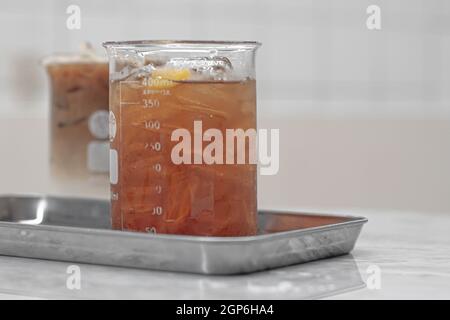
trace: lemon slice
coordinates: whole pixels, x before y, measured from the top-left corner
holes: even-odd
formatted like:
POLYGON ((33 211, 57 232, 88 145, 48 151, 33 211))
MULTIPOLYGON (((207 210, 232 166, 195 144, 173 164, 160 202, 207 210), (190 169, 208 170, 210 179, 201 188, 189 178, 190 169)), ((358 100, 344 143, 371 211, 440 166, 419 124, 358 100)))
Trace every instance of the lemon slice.
POLYGON ((169 80, 176 81, 181 81, 189 79, 190 75, 190 70, 186 68, 181 69, 169 68, 160 68, 162 69, 157 69, 152 72, 152 78, 156 78, 169 80))
POLYGON ((153 71, 150 79, 148 85, 153 88, 161 89, 168 88, 175 86, 177 84, 173 81, 179 81, 188 80, 191 74, 189 69, 161 68, 162 69, 157 69, 153 71))

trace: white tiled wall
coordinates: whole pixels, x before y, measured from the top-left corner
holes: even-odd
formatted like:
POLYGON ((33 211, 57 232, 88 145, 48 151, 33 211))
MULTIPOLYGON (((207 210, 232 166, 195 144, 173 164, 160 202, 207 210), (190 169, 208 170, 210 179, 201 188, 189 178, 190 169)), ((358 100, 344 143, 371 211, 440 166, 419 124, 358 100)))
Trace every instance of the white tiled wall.
POLYGON ((445 121, 450 119, 450 0, 219 0, 211 1, 189 0, 72 0, 1 0, 0 7, 1 50, 0 55, 0 118, 47 117, 47 86, 45 74, 37 59, 52 52, 76 50, 82 41, 92 41, 101 52, 100 42, 107 40, 142 39, 204 39, 257 40, 263 43, 258 56, 258 89, 260 126, 277 126, 281 128, 282 147, 282 167, 278 176, 260 178, 260 201, 263 206, 350 207, 374 207, 413 210, 450 211, 450 151, 450 125, 445 121), (366 7, 371 4, 379 5, 382 13, 382 30, 370 32, 366 27, 366 7), (71 3, 81 7, 81 30, 70 31, 66 27, 66 8, 71 3))
POLYGON ((0 55, 0 94, 3 101, 0 114, 34 114, 44 110, 45 74, 37 62, 38 58, 56 51, 77 50, 80 42, 87 40, 95 44, 101 52, 100 43, 105 40, 137 39, 252 39, 264 42, 258 57, 259 96, 265 109, 278 112, 280 102, 288 108, 287 112, 301 113, 308 112, 318 113, 322 116, 354 114, 363 115, 422 114, 448 114, 450 95, 450 3, 446 0, 339 0, 311 0, 307 1, 281 0, 220 0, 212 1, 190 0, 129 0, 80 0, 76 1, 54 0, 1 0, 0 29, 2 33, 2 51, 0 55), (378 4, 382 11, 382 31, 369 31, 366 27, 366 9, 369 4, 378 4), (75 3, 81 7, 81 30, 67 30, 66 25, 66 7, 75 3))

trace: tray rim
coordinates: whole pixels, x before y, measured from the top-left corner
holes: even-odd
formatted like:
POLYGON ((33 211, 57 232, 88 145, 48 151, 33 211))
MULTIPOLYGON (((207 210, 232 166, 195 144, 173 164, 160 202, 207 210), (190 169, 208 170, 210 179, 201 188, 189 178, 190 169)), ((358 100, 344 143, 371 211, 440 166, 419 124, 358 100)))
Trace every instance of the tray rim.
MULTIPOLYGON (((36 225, 22 224, 15 222, 0 221, 0 227, 7 227, 11 229, 45 231, 59 233, 68 233, 72 234, 111 236, 116 237, 140 239, 155 239, 169 241, 178 241, 196 243, 221 244, 237 244, 259 242, 279 238, 292 237, 292 235, 301 233, 303 235, 318 232, 348 227, 361 226, 369 221, 367 218, 360 216, 342 215, 326 213, 306 212, 298 212, 291 209, 285 210, 263 209, 259 209, 257 213, 268 214, 278 214, 310 216, 325 217, 347 219, 347 221, 320 226, 302 229, 297 229, 272 233, 250 236, 225 237, 207 236, 176 235, 170 234, 154 234, 150 235, 145 233, 94 228, 88 228, 48 225, 36 225)), ((0 194, 0 199, 9 198, 44 199, 48 198, 77 200, 86 201, 94 201, 107 203, 109 199, 99 198, 87 198, 70 196, 35 194, 30 194, 0 194)))

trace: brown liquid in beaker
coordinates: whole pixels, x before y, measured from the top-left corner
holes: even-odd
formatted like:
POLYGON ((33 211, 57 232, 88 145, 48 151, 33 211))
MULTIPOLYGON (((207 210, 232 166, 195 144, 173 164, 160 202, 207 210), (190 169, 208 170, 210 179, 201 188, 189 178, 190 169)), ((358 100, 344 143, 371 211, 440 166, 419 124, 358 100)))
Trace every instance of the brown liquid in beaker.
MULTIPOLYGON (((203 132, 210 128, 220 129, 224 138, 226 129, 256 129, 256 89, 255 80, 250 80, 230 82, 217 81, 205 82, 175 82, 167 88, 145 88, 137 82, 112 81, 110 93, 111 110, 115 118, 116 130, 110 146, 117 155, 118 176, 116 183, 112 185, 112 219, 114 229, 162 233, 214 236, 240 236, 253 235, 257 233, 256 164, 200 164, 174 164, 171 159, 171 150, 178 143, 171 141, 171 133, 178 128, 186 128, 194 138, 193 122, 201 120, 203 132)), ((247 155, 250 147, 246 144, 247 155)))
POLYGON ((82 63, 57 63, 47 65, 47 70, 50 77, 51 87, 51 166, 52 172, 55 176, 65 178, 82 178, 94 173, 108 174, 104 164, 108 159, 108 150, 107 146, 108 136, 108 99, 109 95, 108 76, 108 63, 84 62, 82 63))

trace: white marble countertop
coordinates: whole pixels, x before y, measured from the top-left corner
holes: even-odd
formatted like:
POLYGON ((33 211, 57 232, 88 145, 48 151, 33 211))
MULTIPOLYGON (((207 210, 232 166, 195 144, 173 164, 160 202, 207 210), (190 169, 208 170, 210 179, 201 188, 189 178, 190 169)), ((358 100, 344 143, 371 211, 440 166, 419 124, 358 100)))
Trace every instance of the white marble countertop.
POLYGON ((365 226, 355 249, 350 255, 247 275, 233 276, 207 276, 79 264, 81 275, 81 290, 67 288, 66 283, 68 278, 67 269, 70 263, 0 256, 0 299, 28 298, 33 299, 61 298, 76 299, 82 298, 95 299, 265 299, 331 298, 336 299, 450 299, 450 235, 447 230, 450 225, 450 214, 432 215, 417 213, 373 212, 363 212, 370 220, 365 226), (380 289, 368 288, 365 283, 370 275, 368 271, 373 264, 381 269, 380 289))
MULTIPOLYGON (((32 299, 49 298, 109 298, 192 299, 275 299, 325 298, 348 299, 394 299, 398 298, 417 299, 425 298, 450 299, 450 214, 375 211, 340 208, 334 212, 369 217, 369 222, 364 227, 355 249, 351 255, 247 275, 235 276, 206 276, 130 269, 90 265, 80 265, 81 275, 81 290, 71 290, 66 287, 68 263, 0 256, 0 299, 28 298, 32 299), (371 265, 381 269, 381 289, 368 289, 365 283, 369 276, 368 269, 371 265)), ((5 152, 0 169, 0 193, 60 193, 61 189, 46 179, 48 172, 45 168, 47 151, 44 121, 30 121, 17 125, 17 121, 2 121, 0 127, 0 149, 5 152), (27 135, 17 135, 19 129, 25 129, 34 135, 33 140, 27 135), (43 142, 36 146, 35 141, 43 142)), ((109 189, 101 185, 88 189, 78 186, 61 194, 93 195, 104 197, 109 189)))

